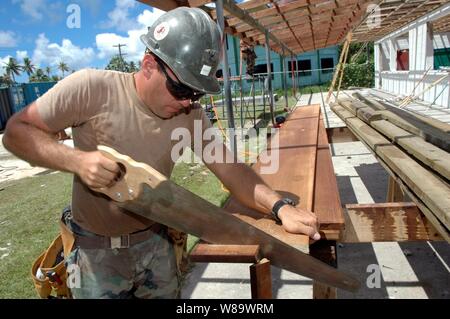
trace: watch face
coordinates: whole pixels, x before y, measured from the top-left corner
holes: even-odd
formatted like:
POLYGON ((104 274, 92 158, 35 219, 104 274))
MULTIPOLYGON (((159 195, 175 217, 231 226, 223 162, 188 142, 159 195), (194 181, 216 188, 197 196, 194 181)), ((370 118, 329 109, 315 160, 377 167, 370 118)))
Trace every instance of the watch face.
POLYGON ((296 204, 294 201, 289 198, 284 198, 283 201, 288 204, 292 206, 295 206, 296 204))

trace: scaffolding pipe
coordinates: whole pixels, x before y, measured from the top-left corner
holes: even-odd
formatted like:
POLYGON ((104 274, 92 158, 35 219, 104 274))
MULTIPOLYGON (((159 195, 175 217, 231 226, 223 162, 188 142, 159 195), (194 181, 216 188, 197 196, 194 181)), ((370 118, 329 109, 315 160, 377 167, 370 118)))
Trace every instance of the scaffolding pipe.
POLYGON ((294 59, 293 61, 294 56, 292 54, 291 59, 291 71, 292 79, 293 95, 296 99, 297 98, 296 95, 296 86, 295 81, 294 64, 294 59))
POLYGON ((241 41, 239 41, 239 53, 240 51, 239 60, 239 73, 240 93, 240 116, 241 136, 241 140, 245 139, 244 138, 243 133, 244 124, 243 107, 244 107, 243 90, 242 69, 243 71, 243 57, 241 45, 241 41))
POLYGON ((223 0, 217 0, 216 3, 217 20, 218 22, 221 34, 223 51, 222 57, 223 71, 224 86, 225 96, 225 103, 227 108, 227 112, 229 132, 230 149, 233 153, 233 157, 236 158, 237 154, 237 148, 235 131, 234 116, 233 112, 232 103, 231 88, 229 78, 228 57, 225 43, 226 39, 225 26, 224 21, 223 0))
POLYGON ((265 45, 266 49, 267 69, 268 73, 267 77, 268 81, 269 100, 270 104, 269 103, 271 120, 273 126, 275 127, 274 114, 274 102, 272 88, 271 71, 272 73, 271 66, 270 48, 269 39, 269 34, 267 30, 265 32, 265 41, 266 41, 265 45))
POLYGON ((255 128, 256 126, 256 110, 255 93, 255 86, 254 75, 252 75, 252 94, 253 112, 253 122, 255 128))
POLYGON ((286 73, 287 69, 285 63, 285 59, 284 55, 281 57, 282 61, 283 71, 284 87, 284 91, 285 105, 286 111, 289 110, 288 98, 287 85, 287 78, 286 73))

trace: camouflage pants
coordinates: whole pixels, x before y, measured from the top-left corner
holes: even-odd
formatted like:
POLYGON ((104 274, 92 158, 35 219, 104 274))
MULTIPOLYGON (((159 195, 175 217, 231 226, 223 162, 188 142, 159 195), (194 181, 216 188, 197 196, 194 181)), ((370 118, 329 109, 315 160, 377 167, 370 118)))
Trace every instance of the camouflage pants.
MULTIPOLYGON (((179 298, 179 283, 174 249, 168 238, 167 229, 165 228, 155 234, 147 240, 128 248, 114 249, 84 249, 77 246, 66 260, 66 266, 75 265, 80 276, 76 288, 71 288, 71 293, 75 299, 94 299, 105 298, 109 299, 158 298, 179 298)), ((75 231, 81 235, 88 236, 95 235, 81 229, 75 224, 75 231)), ((74 223, 71 228, 74 232, 74 223)))

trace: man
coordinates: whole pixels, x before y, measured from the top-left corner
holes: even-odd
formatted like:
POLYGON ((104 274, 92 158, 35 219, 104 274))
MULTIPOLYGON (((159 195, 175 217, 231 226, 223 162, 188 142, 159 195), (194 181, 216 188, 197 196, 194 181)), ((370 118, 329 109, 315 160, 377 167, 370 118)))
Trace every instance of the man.
MULTIPOLYGON (((194 120, 201 120, 206 128, 211 126, 202 109, 193 103, 205 93, 216 94, 221 91, 215 75, 220 59, 221 42, 219 28, 203 10, 191 8, 179 8, 162 15, 141 39, 147 47, 140 72, 129 74, 111 71, 87 70, 79 71, 59 82, 56 86, 9 121, 3 141, 8 150, 35 165, 73 173, 72 216, 66 217, 65 221, 75 235, 75 248, 67 259, 67 265, 77 265, 81 273, 81 285, 71 290, 74 298, 172 298, 178 295, 177 265, 173 245, 166 227, 121 209, 106 197, 91 189, 112 186, 120 171, 118 164, 102 156, 96 149, 97 145, 109 146, 139 162, 145 162, 165 175, 170 176, 174 163, 171 157, 172 146, 171 133, 176 128, 187 128, 192 134, 194 120), (72 127, 74 148, 57 143, 52 135, 67 127, 72 127)), ((314 214, 294 207, 264 184, 260 177, 243 163, 220 164, 214 163, 206 165, 242 203, 267 215, 274 209, 287 232, 307 234, 316 240, 320 238, 317 232, 317 219, 314 214)))

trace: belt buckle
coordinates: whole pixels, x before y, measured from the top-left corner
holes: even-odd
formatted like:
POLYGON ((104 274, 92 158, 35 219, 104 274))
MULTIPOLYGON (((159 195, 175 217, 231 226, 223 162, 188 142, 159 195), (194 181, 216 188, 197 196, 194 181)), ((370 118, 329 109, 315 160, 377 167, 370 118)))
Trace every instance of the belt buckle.
POLYGON ((129 248, 130 246, 130 235, 128 234, 126 235, 124 235, 116 237, 110 237, 110 243, 111 249, 129 248))

